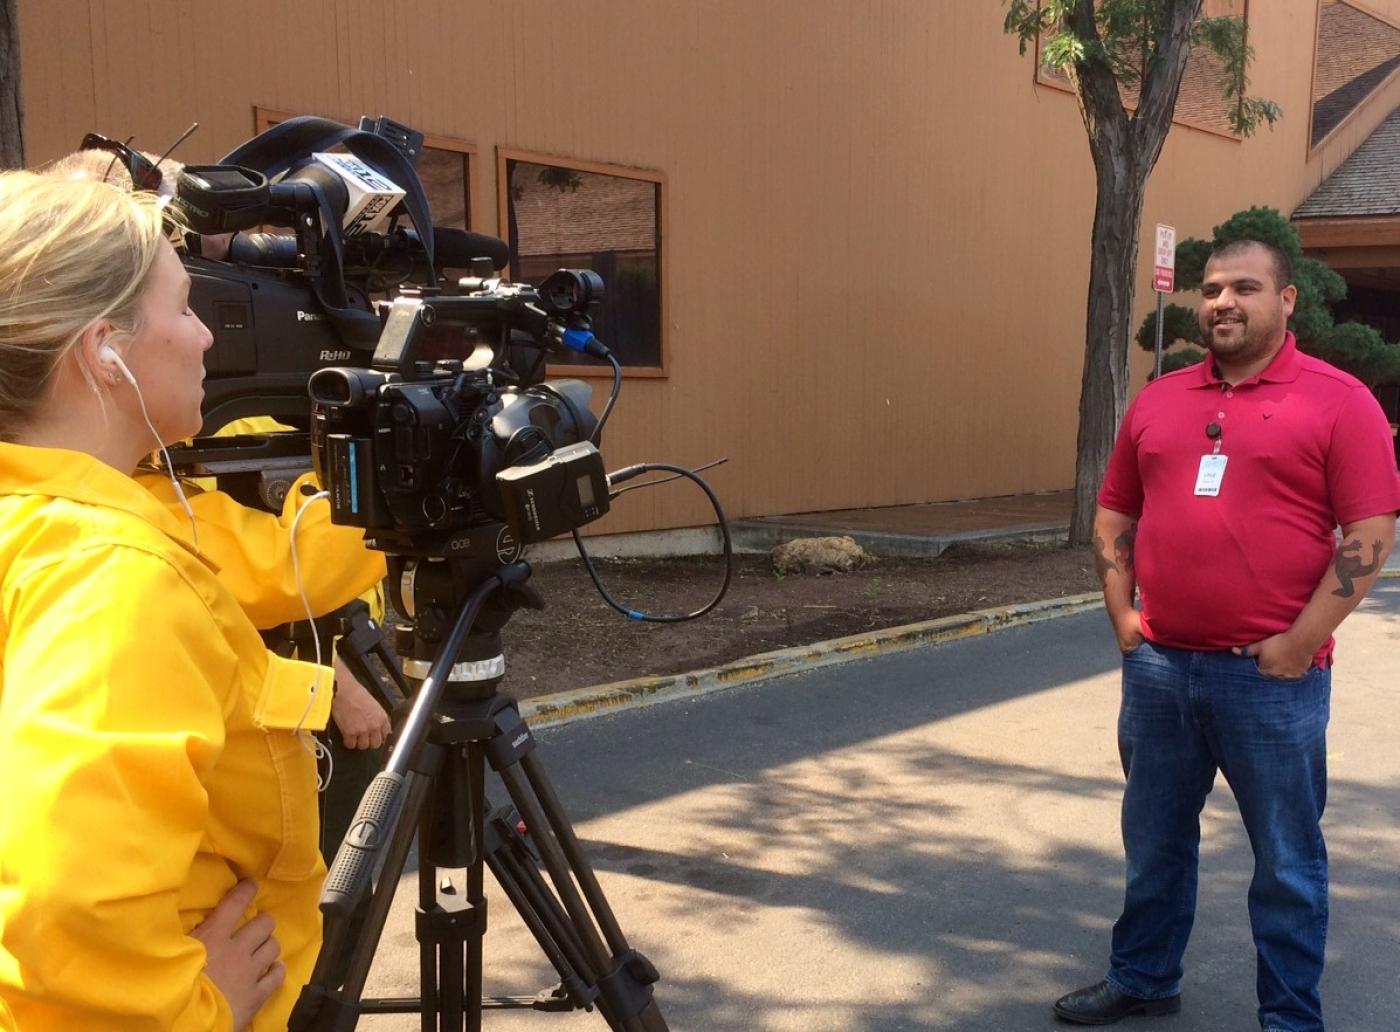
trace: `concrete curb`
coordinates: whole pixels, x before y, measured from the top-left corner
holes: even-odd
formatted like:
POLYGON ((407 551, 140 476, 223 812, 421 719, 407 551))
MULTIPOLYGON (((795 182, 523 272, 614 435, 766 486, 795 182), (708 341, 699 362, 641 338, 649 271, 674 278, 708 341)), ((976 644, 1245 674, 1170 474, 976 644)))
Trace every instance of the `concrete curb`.
MULTIPOLYGON (((874 657, 975 637, 1014 627, 1076 614, 1102 605, 1101 593, 1095 592, 1036 602, 986 609, 747 657, 724 665, 678 675, 639 678, 535 697, 520 703, 520 713, 536 728, 551 727, 590 717, 714 692, 732 687, 874 657)), ((1377 579, 1400 580, 1400 563, 1383 568, 1377 579)))
POLYGON ((676 699, 702 695, 732 687, 859 660, 974 637, 1013 627, 1074 614, 1101 606, 1101 595, 1096 592, 1049 600, 987 609, 747 657, 724 665, 678 675, 645 677, 537 697, 520 702, 520 712, 535 727, 557 726, 575 720, 676 699))

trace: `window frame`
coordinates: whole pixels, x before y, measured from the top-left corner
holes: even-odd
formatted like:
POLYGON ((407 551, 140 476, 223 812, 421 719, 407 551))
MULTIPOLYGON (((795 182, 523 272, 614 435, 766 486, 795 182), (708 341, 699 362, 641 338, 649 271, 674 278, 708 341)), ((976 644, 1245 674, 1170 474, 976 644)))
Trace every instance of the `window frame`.
MULTIPOLYGON (((439 150, 455 152, 466 158, 466 175, 464 179, 464 214, 465 230, 476 231, 473 218, 475 200, 481 196, 479 148, 473 143, 456 138, 431 134, 424 132, 424 146, 439 150)), ((274 124, 296 117, 296 113, 255 105, 253 109, 254 132, 259 135, 274 124)), ((321 115, 351 126, 357 124, 358 118, 346 119, 333 115, 321 115)))
MULTIPOLYGON (((509 244, 508 162, 515 161, 649 182, 657 186, 658 277, 659 339, 659 366, 622 366, 624 377, 655 379, 670 378, 669 315, 669 226, 668 217, 669 189, 666 174, 657 170, 607 163, 505 146, 496 146, 496 183, 498 236, 509 244)), ((578 365, 549 362, 546 368, 548 375, 562 375, 583 378, 612 378, 611 366, 578 365)), ((512 271, 508 264, 501 274, 509 279, 512 271)))
MULTIPOLYGON (((1309 115, 1305 137, 1305 161, 1309 161, 1339 135, 1362 111, 1370 106, 1370 101, 1400 78, 1400 67, 1396 68, 1347 113, 1330 131, 1316 142, 1312 142, 1313 127, 1316 105, 1314 98, 1318 64, 1318 56, 1323 0, 1318 0, 1315 7, 1314 34, 1308 96, 1309 115)), ((1392 28, 1400 30, 1400 22, 1358 0, 1339 0, 1337 1, 1392 28)))

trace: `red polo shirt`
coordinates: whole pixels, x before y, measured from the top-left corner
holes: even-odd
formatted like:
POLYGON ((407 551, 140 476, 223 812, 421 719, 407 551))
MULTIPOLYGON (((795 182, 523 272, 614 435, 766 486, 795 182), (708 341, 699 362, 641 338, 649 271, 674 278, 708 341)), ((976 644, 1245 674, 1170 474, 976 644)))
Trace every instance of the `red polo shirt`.
MULTIPOLYGON (((1139 518, 1134 554, 1144 636, 1155 643, 1187 649, 1216 650, 1255 642, 1288 629, 1318 586, 1335 554, 1334 527, 1400 509, 1400 486, 1392 435, 1386 418, 1371 392, 1355 378, 1298 350, 1290 332, 1283 347, 1263 372, 1232 387, 1218 377, 1213 359, 1156 379, 1140 392, 1124 418, 1098 500, 1104 508, 1139 518), (1195 494, 1202 457, 1215 449, 1206 431, 1211 422, 1220 426, 1220 454, 1228 457, 1218 496, 1195 494)), ((1333 648, 1330 640, 1316 658, 1325 664, 1333 648)))

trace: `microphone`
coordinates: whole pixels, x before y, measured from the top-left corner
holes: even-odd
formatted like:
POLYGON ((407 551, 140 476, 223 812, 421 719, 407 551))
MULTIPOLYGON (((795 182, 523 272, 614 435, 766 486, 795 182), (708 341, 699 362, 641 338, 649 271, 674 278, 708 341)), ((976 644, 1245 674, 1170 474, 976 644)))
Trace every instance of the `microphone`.
POLYGON ((295 236, 285 234, 240 232, 232 237, 227 254, 228 260, 233 263, 280 268, 291 268, 295 266, 298 258, 298 242, 295 236))
MULTIPOLYGON (((509 250, 505 242, 491 236, 450 228, 434 227, 433 238, 436 263, 441 267, 469 269, 472 258, 485 257, 490 259, 494 269, 500 270, 508 262, 509 250)), ((286 234, 241 232, 232 237, 227 257, 230 262, 265 267, 290 268, 295 266, 299 255, 297 237, 286 234)), ((418 234, 411 229, 400 229, 390 238, 383 238, 379 246, 395 249, 395 240, 417 251, 421 247, 418 234)), ((354 238, 363 243, 377 238, 371 236, 354 238)))
MULTIPOLYGON (((472 259, 483 257, 490 259, 494 269, 501 270, 509 261, 509 247, 504 241, 489 235, 445 227, 434 227, 432 236, 435 262, 439 267, 469 269, 472 259)), ((416 245, 420 242, 418 235, 414 230, 404 229, 403 236, 416 245)))

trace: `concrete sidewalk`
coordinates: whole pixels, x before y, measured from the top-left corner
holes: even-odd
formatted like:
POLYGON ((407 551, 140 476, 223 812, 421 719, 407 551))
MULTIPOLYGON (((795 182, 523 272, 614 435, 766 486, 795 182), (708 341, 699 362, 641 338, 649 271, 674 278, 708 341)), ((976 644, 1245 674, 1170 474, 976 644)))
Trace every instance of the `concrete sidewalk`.
MULTIPOLYGON (((815 536, 850 535, 871 555, 891 557, 934 557, 954 543, 973 541, 1064 541, 1067 536, 1073 501, 1072 490, 955 501, 789 514, 731 520, 730 524, 734 549, 738 553, 761 553, 792 539, 815 536)), ((587 538, 590 554, 599 558, 643 558, 720 553, 719 531, 712 526, 650 532, 595 536, 587 538)), ((544 562, 573 559, 577 553, 572 541, 565 537, 530 545, 527 559, 544 562)))
POLYGON ((1073 504, 1073 490, 945 502, 781 515, 734 521, 735 545, 758 552, 801 536, 849 535, 869 553, 879 556, 929 557, 939 555, 953 543, 979 541, 1061 541, 1066 538, 1073 504))

